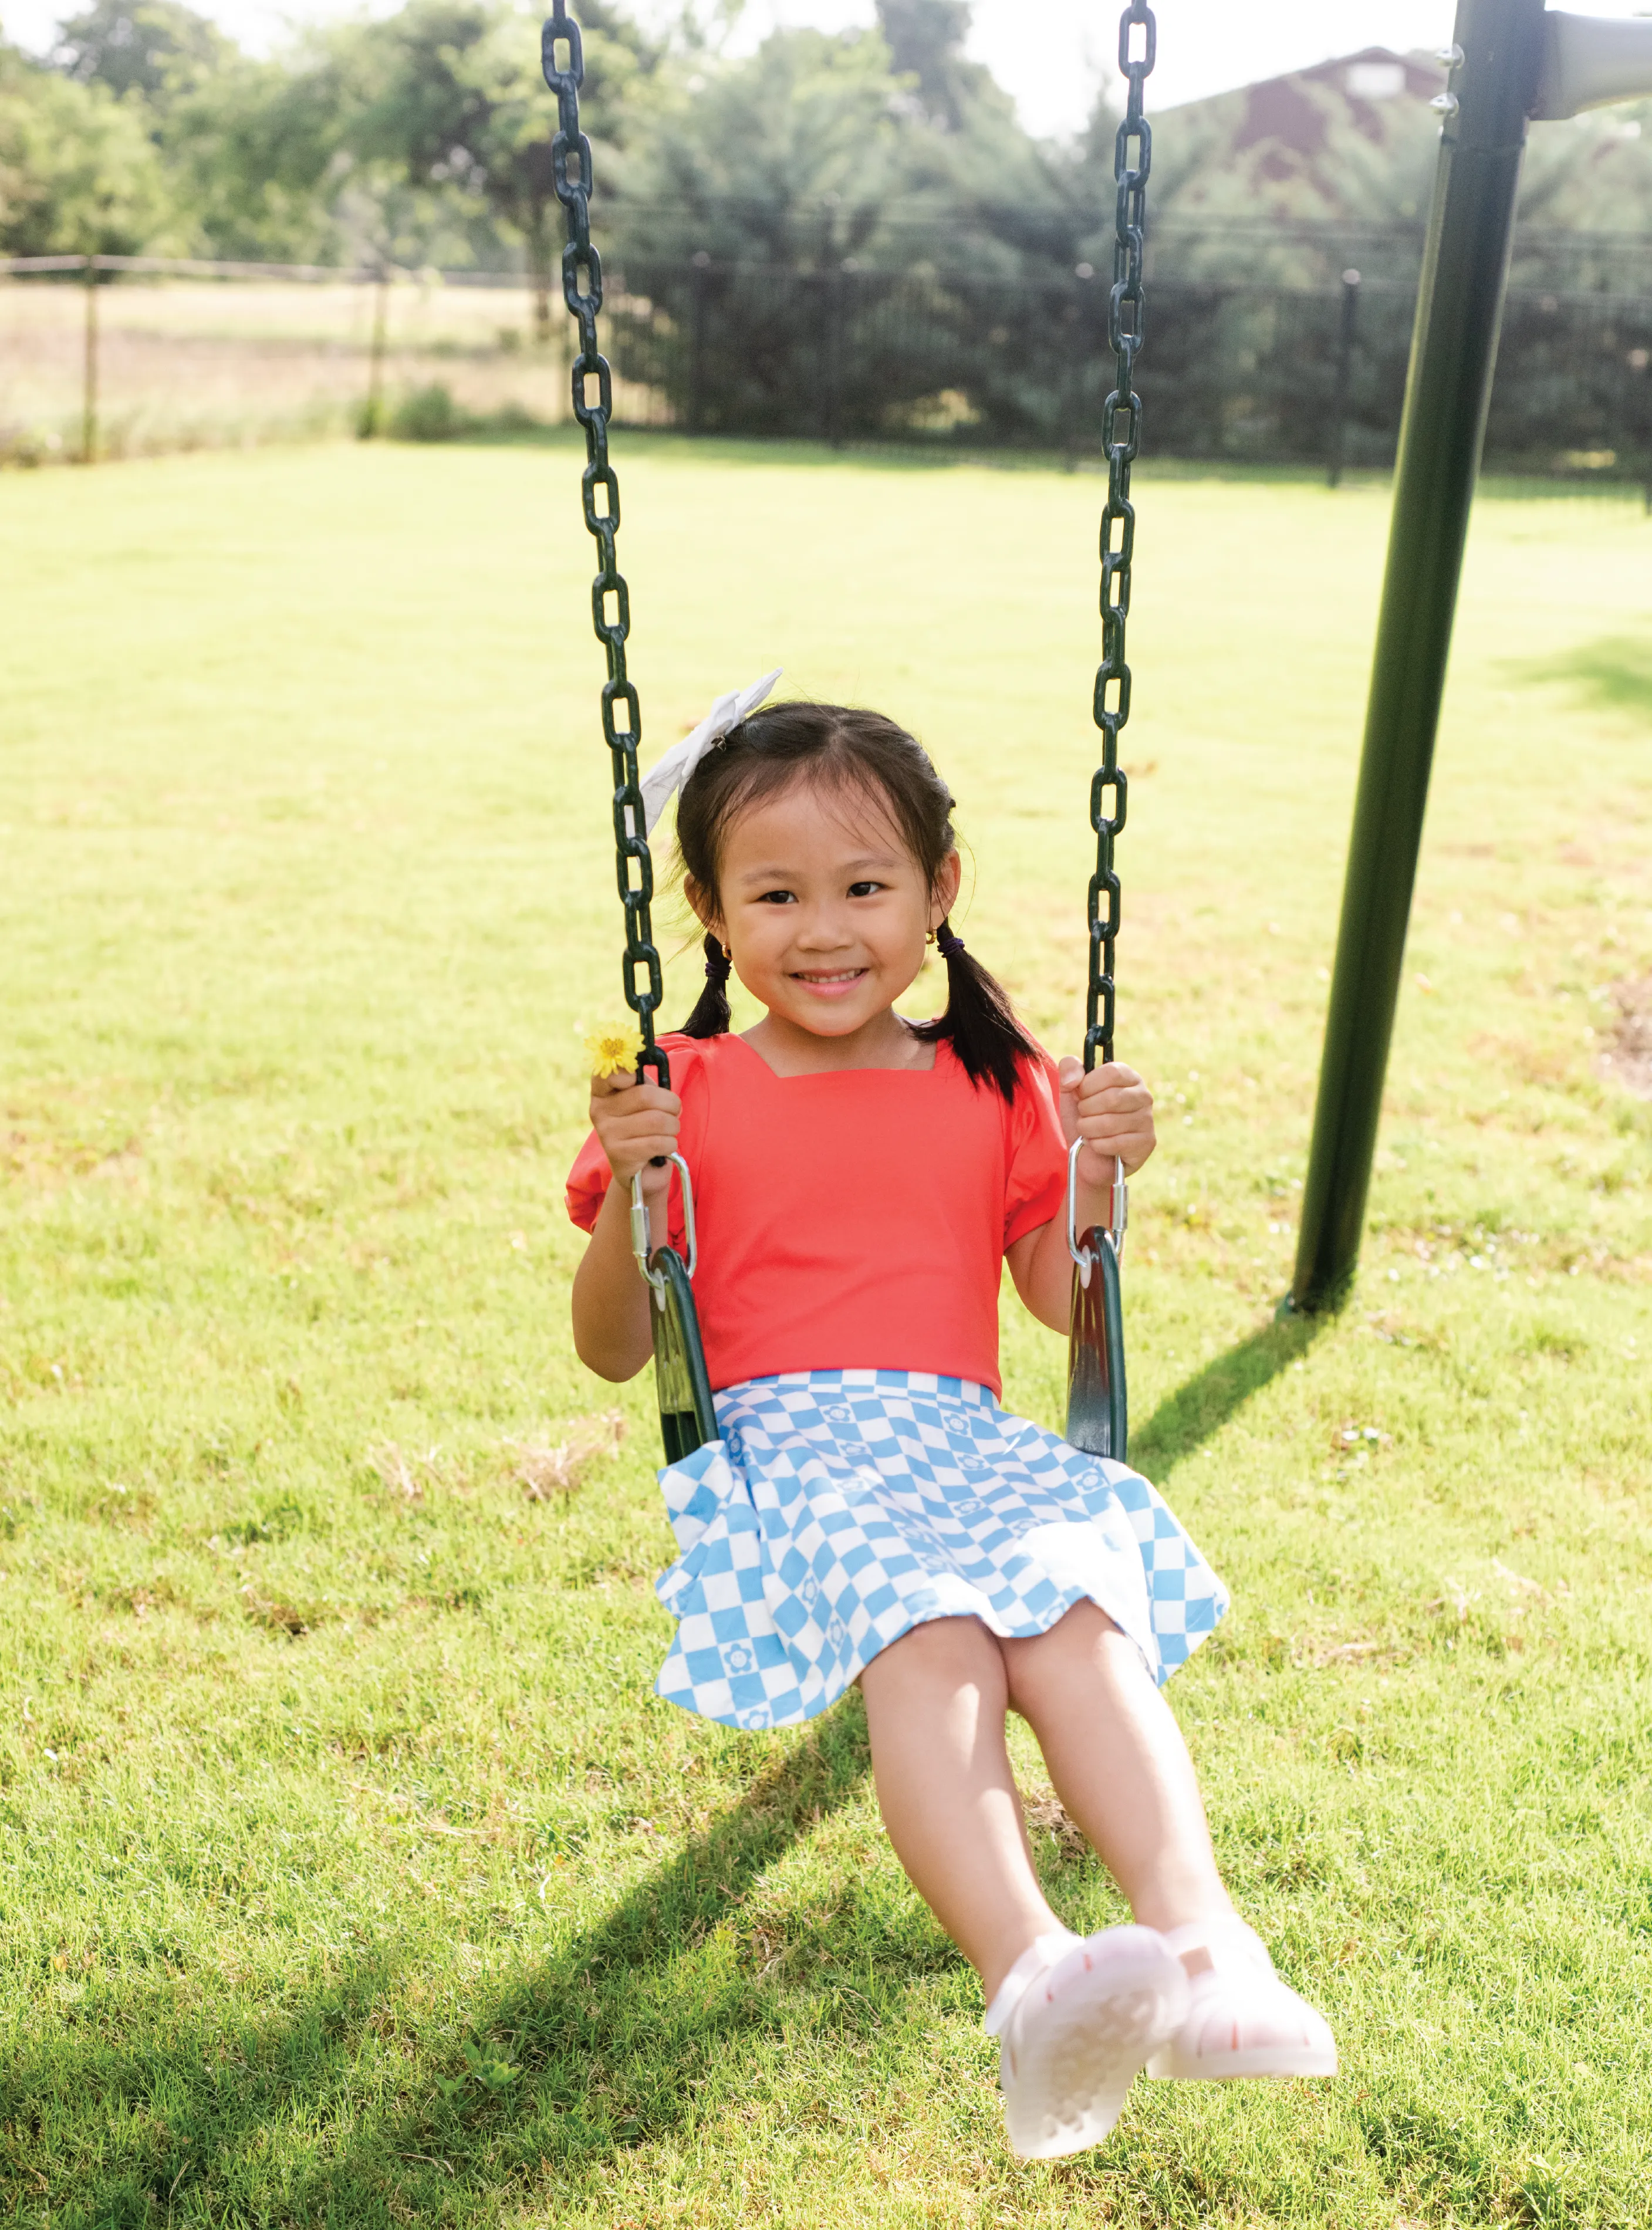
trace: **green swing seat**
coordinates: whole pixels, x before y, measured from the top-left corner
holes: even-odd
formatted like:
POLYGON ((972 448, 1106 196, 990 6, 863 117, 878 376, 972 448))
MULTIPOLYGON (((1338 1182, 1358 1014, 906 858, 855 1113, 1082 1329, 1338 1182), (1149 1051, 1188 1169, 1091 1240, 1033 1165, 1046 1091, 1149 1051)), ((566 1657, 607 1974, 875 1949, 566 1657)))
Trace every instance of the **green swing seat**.
POLYGON ((640 1176, 633 1183, 631 1210, 633 1250, 653 1299, 652 1324, 656 1393, 666 1462, 676 1463, 718 1434, 715 1413, 692 1290, 697 1253, 692 1176, 681 1155, 669 1157, 679 1174, 683 1193, 687 1261, 668 1245, 654 1248, 640 1176))
POLYGON ((1113 1190, 1113 1220, 1110 1228, 1094 1227, 1081 1242, 1074 1225, 1076 1145, 1069 1153, 1067 1235, 1074 1262, 1069 1331, 1068 1397, 1065 1436, 1072 1446, 1087 1453, 1123 1462, 1127 1455, 1127 1405, 1120 1267, 1127 1209, 1127 1186, 1117 1177, 1113 1190))

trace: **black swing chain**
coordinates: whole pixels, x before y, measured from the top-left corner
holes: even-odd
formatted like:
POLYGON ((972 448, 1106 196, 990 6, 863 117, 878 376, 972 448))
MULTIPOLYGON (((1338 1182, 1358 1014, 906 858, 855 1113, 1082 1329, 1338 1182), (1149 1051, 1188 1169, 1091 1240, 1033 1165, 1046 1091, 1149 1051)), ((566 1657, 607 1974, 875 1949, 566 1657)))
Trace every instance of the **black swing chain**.
POLYGON ((1113 1059, 1115 999, 1114 944, 1121 918, 1120 883, 1113 865, 1113 843, 1126 822, 1127 779, 1117 762, 1118 738, 1130 714, 1131 674, 1125 655, 1135 516, 1130 496, 1131 467, 1139 448, 1141 403, 1133 389, 1133 370, 1144 336, 1143 258, 1152 133, 1144 113, 1144 84, 1156 61, 1156 22, 1147 0, 1129 0, 1120 23, 1119 64, 1128 87, 1126 111, 1115 139, 1115 242, 1107 335, 1115 359, 1114 386, 1104 406, 1103 435, 1109 484, 1100 535, 1103 654, 1094 685, 1094 717, 1103 736, 1102 760, 1090 787, 1090 820, 1097 839, 1096 867, 1087 893, 1089 947, 1084 1067, 1113 1059), (1137 29, 1144 32, 1140 52, 1133 51, 1137 29), (1103 809, 1111 790, 1113 813, 1103 809))
MULTIPOLYGON (((597 318, 602 304, 601 261, 588 230, 592 151, 579 126, 578 92, 584 78, 580 32, 564 0, 555 0, 541 35, 544 78, 558 101, 558 128, 552 145, 553 184, 568 216, 562 267, 565 301, 579 326, 580 348, 571 367, 572 407, 586 438, 587 461, 581 482, 584 519, 597 545, 601 565, 592 584, 593 628, 605 651, 609 674, 601 697, 603 732, 611 754, 617 884, 626 918, 623 995, 638 1020, 643 1048, 638 1061, 668 1088, 668 1056, 654 1042, 653 1018, 664 996, 661 967, 650 925, 653 874, 639 782, 640 706, 626 670, 629 595, 616 559, 620 497, 606 442, 612 402, 611 370, 597 346, 597 318), (598 387, 594 403, 585 391, 593 376, 598 387), (616 706, 623 707, 626 726, 616 725, 616 706), (566 49, 566 67, 558 66, 558 46, 566 49)), ((1100 533, 1103 655, 1094 686, 1094 717, 1103 735, 1103 757, 1091 784, 1090 819, 1097 838, 1097 864, 1088 888, 1089 960, 1084 1060, 1087 1070, 1112 1058, 1114 1017, 1114 944, 1120 920, 1120 885, 1113 866, 1113 842, 1126 824, 1126 780, 1117 763, 1117 738, 1130 713, 1130 672, 1125 655, 1135 517, 1129 496, 1131 466, 1139 448, 1141 402, 1133 389, 1133 367, 1144 337, 1143 255, 1152 132, 1144 114, 1143 87, 1155 61, 1156 24, 1148 0, 1130 0, 1120 18, 1119 61, 1128 87, 1126 113, 1115 139, 1116 234, 1107 330, 1115 360, 1115 384, 1104 406, 1103 436, 1108 467, 1108 491, 1100 533), (1145 33, 1141 52, 1132 51, 1137 27, 1145 33), (1113 810, 1103 810, 1110 790, 1113 810)))
POLYGON ((616 544, 620 515, 618 483, 607 454, 612 399, 611 368, 598 349, 597 320, 603 297, 601 259, 590 237, 589 203, 593 181, 591 144, 580 129, 578 95, 584 75, 581 31, 563 0, 555 0, 542 31, 542 64, 545 81, 558 99, 558 128, 552 146, 555 190, 566 212, 567 240, 561 259, 564 301, 578 325, 580 346, 571 368, 572 408, 585 435, 587 462, 581 480, 584 521, 597 545, 600 568, 592 583, 592 626, 606 654, 608 677, 601 695, 603 731, 611 755, 617 884, 625 914, 624 996, 636 1017, 642 1046, 637 1069, 652 1068, 661 1087, 669 1089, 668 1057, 655 1042, 654 1017, 664 996, 661 958, 652 938, 650 911, 654 879, 639 781, 640 706, 625 663, 629 621, 628 587, 617 567, 616 544), (558 47, 565 48, 566 66, 558 67, 558 47), (589 383, 595 379, 596 401, 590 398, 589 383))

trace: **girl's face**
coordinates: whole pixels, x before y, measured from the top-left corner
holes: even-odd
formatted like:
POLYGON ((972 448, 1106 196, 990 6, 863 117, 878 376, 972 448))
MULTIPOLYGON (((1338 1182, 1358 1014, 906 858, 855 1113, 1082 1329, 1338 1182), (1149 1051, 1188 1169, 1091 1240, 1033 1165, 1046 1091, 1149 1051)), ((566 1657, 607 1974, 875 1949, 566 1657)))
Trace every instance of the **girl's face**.
POLYGON ((948 855, 932 889, 888 815, 874 798, 798 782, 739 815, 727 832, 720 863, 720 911, 707 925, 731 946, 733 966, 744 985, 777 1016, 816 1035, 846 1037, 881 1017, 913 983, 923 963, 926 936, 945 918, 957 895, 961 870, 957 853, 948 855))

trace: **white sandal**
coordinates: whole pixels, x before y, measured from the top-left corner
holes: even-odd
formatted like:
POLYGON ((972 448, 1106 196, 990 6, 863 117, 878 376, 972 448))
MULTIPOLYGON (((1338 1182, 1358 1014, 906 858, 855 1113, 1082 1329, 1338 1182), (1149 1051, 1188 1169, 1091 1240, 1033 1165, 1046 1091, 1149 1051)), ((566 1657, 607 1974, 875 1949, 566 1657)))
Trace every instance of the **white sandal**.
POLYGON ((1203 1949, 1212 1963, 1191 1977, 1187 2016, 1171 2037, 1148 2059, 1146 2072, 1152 2078, 1214 2080, 1252 2077, 1333 2076, 1338 2071, 1338 2052, 1330 2028, 1321 2015, 1278 1977, 1264 1943, 1249 1927, 1235 1917, 1180 1927, 1162 1939, 1178 1955, 1203 1949))
POLYGON ((1186 2017, 1190 1993, 1183 1964, 1156 1930, 1122 1924, 1081 1940, 1065 1935, 1040 1937, 1013 1967, 986 2014, 987 2031, 1003 2037, 1000 2072, 1009 2142, 1020 2159, 1062 2157, 1101 2142, 1116 2123, 1132 2081, 1159 2045, 1178 2032, 1186 2017))

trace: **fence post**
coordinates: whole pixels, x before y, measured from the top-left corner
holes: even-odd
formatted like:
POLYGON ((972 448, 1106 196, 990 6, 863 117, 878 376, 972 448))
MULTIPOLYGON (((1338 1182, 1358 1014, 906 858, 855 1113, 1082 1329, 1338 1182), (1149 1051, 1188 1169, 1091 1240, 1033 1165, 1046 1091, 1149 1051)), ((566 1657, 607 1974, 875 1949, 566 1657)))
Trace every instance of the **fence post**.
POLYGON ((1074 266, 1075 316, 1071 329, 1073 342, 1065 378, 1063 465, 1068 474, 1078 470, 1087 422, 1086 377, 1088 368, 1100 352, 1106 329, 1098 329, 1098 309, 1108 298, 1104 291, 1094 287, 1094 268, 1087 260, 1074 266))
POLYGON ((84 258, 85 287, 81 463, 90 465, 96 461, 99 376, 99 335, 97 306, 97 255, 88 255, 84 258))
POLYGON ((688 429, 695 435, 704 430, 704 365, 707 315, 707 276, 712 259, 708 251, 702 249, 693 255, 690 268, 690 352, 688 403, 688 429))
POLYGON ((1403 416, 1387 559, 1292 1297, 1305 1312, 1341 1303, 1357 1266, 1468 517, 1488 406, 1527 117, 1535 97, 1545 35, 1544 0, 1457 0, 1451 90, 1439 97, 1442 129, 1403 416))
POLYGON ((1357 268, 1343 271, 1338 355, 1333 406, 1326 486, 1334 490, 1339 484, 1345 463, 1345 423, 1356 333, 1361 277, 1357 268))
POLYGON ((825 441, 834 448, 842 448, 842 390, 845 315, 844 293, 848 280, 842 270, 835 267, 822 274, 823 325, 823 429, 825 441))
POLYGON ((388 300, 390 274, 389 263, 381 261, 377 273, 375 306, 371 341, 368 390, 358 427, 359 439, 373 439, 382 431, 384 410, 383 401, 384 367, 386 347, 388 300))

